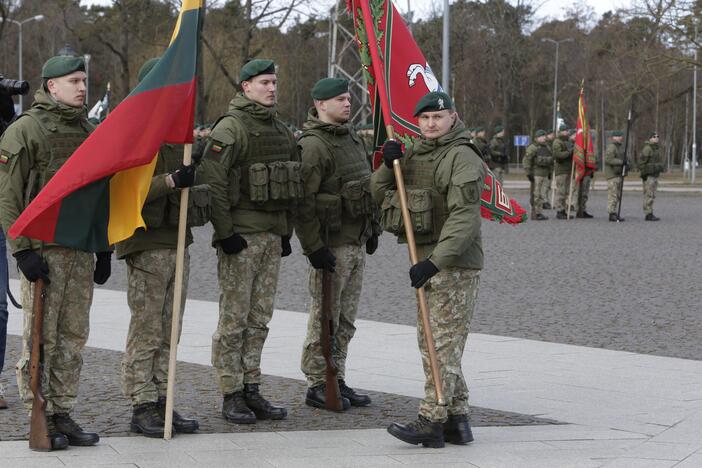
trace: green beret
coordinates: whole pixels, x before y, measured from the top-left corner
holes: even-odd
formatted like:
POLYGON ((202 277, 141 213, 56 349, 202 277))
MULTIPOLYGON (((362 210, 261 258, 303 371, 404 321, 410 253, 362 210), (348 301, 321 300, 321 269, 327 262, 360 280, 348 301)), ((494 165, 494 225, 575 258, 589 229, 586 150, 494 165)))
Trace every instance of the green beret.
POLYGON ((55 56, 47 60, 43 66, 42 71, 42 78, 47 79, 59 77, 67 75, 77 71, 85 71, 85 65, 83 57, 76 57, 63 55, 61 56, 55 56))
POLYGON ((623 131, 619 130, 614 130, 616 131, 612 131, 611 134, 612 137, 623 137, 624 133, 623 131))
POLYGON ((156 57, 148 60, 142 65, 138 72, 138 82, 141 82, 148 74, 153 68, 160 59, 160 57, 156 57))
POLYGON ((486 130, 485 129, 485 128, 481 126, 477 127, 475 127, 473 131, 476 133, 478 133, 486 130))
POLYGON ((246 81, 256 76, 263 74, 275 74, 275 65, 272 60, 264 59, 255 59, 246 63, 240 70, 240 81, 246 81))
POLYGON ((559 127, 559 131, 564 131, 569 130, 568 126, 564 124, 561 124, 559 127))
POLYGON ((547 134, 548 133, 544 130, 540 129, 535 132, 535 137, 537 137, 537 138, 542 136, 546 136, 547 134))
POLYGON ((443 110, 453 110, 453 104, 450 97, 446 93, 438 91, 434 92, 430 92, 423 97, 416 105, 413 116, 416 116, 425 111, 431 112, 443 110))
POLYGON ((494 129, 494 133, 499 133, 504 130, 503 126, 499 125, 497 125, 494 129))
POLYGON ((654 137, 654 136, 656 137, 658 136, 658 132, 654 131, 651 131, 649 134, 648 138, 650 139, 654 137))
POLYGON ((342 78, 323 78, 316 82, 311 93, 314 100, 327 100, 349 91, 348 87, 349 81, 342 78))

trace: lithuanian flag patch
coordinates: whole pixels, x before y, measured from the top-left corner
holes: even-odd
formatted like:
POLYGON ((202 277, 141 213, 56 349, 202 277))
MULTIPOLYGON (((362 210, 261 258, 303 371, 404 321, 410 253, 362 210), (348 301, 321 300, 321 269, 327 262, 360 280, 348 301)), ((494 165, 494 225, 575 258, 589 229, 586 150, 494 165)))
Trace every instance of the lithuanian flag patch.
POLYGON ((9 162, 9 158, 8 156, 4 154, 0 154, 0 164, 6 164, 9 162))

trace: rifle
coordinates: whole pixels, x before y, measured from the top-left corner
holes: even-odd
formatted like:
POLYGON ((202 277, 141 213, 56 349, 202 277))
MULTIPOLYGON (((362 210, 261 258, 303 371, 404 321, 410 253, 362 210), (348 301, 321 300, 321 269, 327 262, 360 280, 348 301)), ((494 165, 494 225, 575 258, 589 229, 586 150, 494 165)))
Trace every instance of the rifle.
POLYGON ((619 222, 621 211, 623 193, 623 189, 624 179, 628 172, 628 164, 627 157, 628 147, 630 138, 630 131, 632 122, 633 102, 633 97, 632 99, 628 115, 624 150, 623 157, 623 162, 621 174, 621 182, 619 188, 618 199, 617 218, 617 222, 619 222))
MULTIPOLYGON (((332 411, 341 412, 344 410, 339 386, 337 378, 338 372, 338 368, 333 358, 334 340, 334 334, 332 312, 332 296, 333 290, 332 277, 332 273, 322 268, 322 282, 321 333, 320 340, 322 347, 322 353, 326 363, 325 370, 325 408, 332 411)), ((325 233, 325 245, 328 244, 328 229, 325 233)))
POLYGON ((48 426, 45 412, 47 404, 42 392, 41 380, 43 368, 43 331, 45 288, 43 279, 38 279, 34 286, 33 309, 33 321, 31 337, 30 382, 30 388, 33 394, 29 438, 29 448, 36 451, 51 451, 51 440, 49 436, 48 426))

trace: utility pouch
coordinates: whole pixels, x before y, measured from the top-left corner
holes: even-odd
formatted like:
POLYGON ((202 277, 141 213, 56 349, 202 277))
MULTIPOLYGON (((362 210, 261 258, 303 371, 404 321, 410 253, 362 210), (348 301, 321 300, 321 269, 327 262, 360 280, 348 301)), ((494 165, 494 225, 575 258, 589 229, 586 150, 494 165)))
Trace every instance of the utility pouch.
POLYGON ((339 232, 341 229, 341 216, 342 206, 341 197, 333 194, 320 193, 316 195, 316 215, 322 225, 323 229, 326 229, 330 232, 339 232))
POLYGON ((269 178, 268 167, 263 163, 254 163, 249 168, 249 182, 250 200, 253 202, 257 202, 262 203, 268 201, 269 197, 269 178))
POLYGON ((269 176, 270 200, 289 200, 288 179, 288 168, 285 162, 274 162, 268 164, 269 176))

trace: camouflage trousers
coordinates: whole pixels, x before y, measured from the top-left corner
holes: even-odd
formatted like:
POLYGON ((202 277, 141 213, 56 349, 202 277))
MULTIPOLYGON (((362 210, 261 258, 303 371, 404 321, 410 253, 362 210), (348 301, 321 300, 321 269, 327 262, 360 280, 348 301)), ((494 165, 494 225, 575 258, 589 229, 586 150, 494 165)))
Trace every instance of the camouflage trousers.
POLYGON ((565 211, 568 200, 569 193, 570 189, 570 174, 561 174, 555 176, 556 188, 555 209, 558 211, 565 211))
POLYGON ((550 174, 542 187, 542 203, 549 202, 550 204, 551 197, 552 187, 555 186, 555 181, 550 174))
POLYGON ((589 198, 589 193, 592 182, 592 177, 588 175, 582 179, 580 184, 575 183, 573 190, 572 201, 572 205, 577 212, 581 207, 584 212, 589 198), (582 204, 582 207, 579 205, 582 204))
POLYGON ((272 317, 281 259, 281 237, 271 233, 264 232, 243 235, 249 247, 234 255, 227 255, 218 247, 218 273, 220 292, 218 327, 212 338, 212 364, 217 373, 220 389, 224 395, 242 390, 244 384, 259 383, 261 374, 260 366, 261 354, 269 330, 267 325, 272 317))
POLYGON ((470 324, 477 299, 480 271, 455 268, 448 268, 437 273, 425 286, 426 295, 430 314, 430 320, 442 382, 446 406, 438 406, 434 384, 429 363, 429 356, 424 337, 422 321, 418 319, 417 335, 425 376, 425 397, 420 403, 419 414, 433 422, 445 422, 448 415, 456 415, 467 414, 469 409, 467 384, 463 375, 461 362, 469 331, 470 324))
MULTIPOLYGON (((343 379, 345 374, 345 363, 349 344, 356 330, 354 324, 361 292, 362 281, 365 264, 365 254, 360 246, 350 245, 330 248, 336 259, 335 271, 332 275, 332 322, 334 337, 333 358, 338 367, 338 378, 343 379)), ((301 370, 306 376, 309 388, 325 382, 325 374, 326 364, 322 354, 322 348, 320 343, 322 310, 322 271, 310 267, 309 276, 309 289, 311 297, 306 339, 304 345, 301 361, 301 370)))
MULTIPOLYGON (((132 254, 126 258, 128 282, 128 302, 131 313, 131 318, 127 338, 125 354, 122 360, 122 391, 134 406, 144 403, 157 401, 159 397, 166 396, 168 370, 170 353, 171 330, 175 277, 176 249, 155 249, 132 254)), ((187 290, 189 267, 189 257, 186 249, 185 254, 183 285, 180 319, 181 328, 187 290)))
POLYGON ((502 184, 504 183, 504 177, 505 171, 502 166, 497 166, 492 169, 492 171, 497 180, 502 184))
POLYGON ((534 185, 533 189, 534 201, 532 208, 535 214, 540 214, 543 209, 543 205, 547 200, 547 196, 548 190, 543 188, 548 186, 548 178, 543 176, 534 176, 534 185))
POLYGON ((615 177, 607 180, 607 210, 609 214, 616 214, 618 209, 620 193, 622 182, 622 177, 615 177))
MULTIPOLYGON (((46 414, 63 413, 70 413, 75 405, 83 361, 81 351, 85 345, 89 334, 89 314, 93 293, 93 275, 95 267, 95 258, 93 254, 62 247, 44 248, 43 255, 49 267, 49 276, 51 283, 45 287, 43 332, 44 346, 44 359, 42 381, 42 391, 47 402, 46 414)), ((23 319, 22 353, 16 367, 20 397, 28 409, 31 409, 33 395, 30 389, 30 369, 31 333, 34 318, 33 309, 34 284, 22 277, 21 286, 23 319)))
POLYGON ((658 177, 648 176, 646 180, 643 183, 643 208, 644 214, 653 214, 653 206, 656 195, 656 192, 658 184, 658 177))

